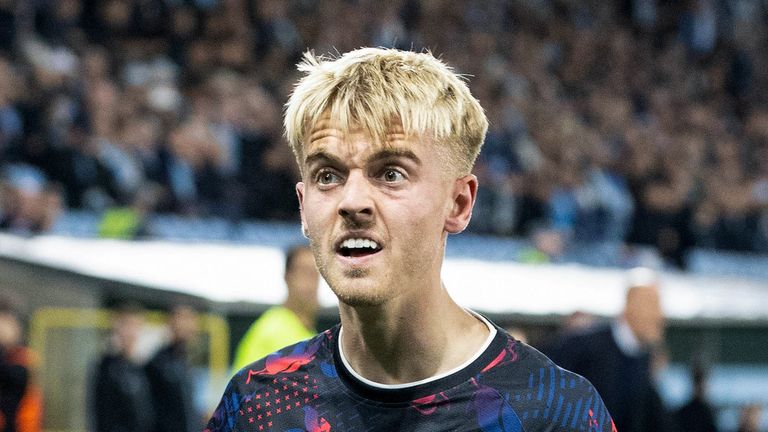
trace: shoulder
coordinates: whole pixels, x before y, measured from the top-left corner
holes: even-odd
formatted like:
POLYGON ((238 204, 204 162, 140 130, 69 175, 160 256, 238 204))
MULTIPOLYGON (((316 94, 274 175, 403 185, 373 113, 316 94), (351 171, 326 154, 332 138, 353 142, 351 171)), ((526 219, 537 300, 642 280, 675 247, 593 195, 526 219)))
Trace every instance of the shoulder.
POLYGON ((268 309, 256 319, 247 332, 252 336, 257 333, 261 337, 273 335, 277 336, 285 332, 285 327, 291 328, 295 327, 296 323, 300 323, 299 319, 293 311, 281 306, 276 306, 268 309))
POLYGON ((285 347, 261 359, 249 364, 238 371, 230 382, 235 385, 232 390, 247 387, 260 382, 271 382, 276 375, 282 375, 300 373, 305 373, 314 365, 331 359, 333 352, 333 343, 338 328, 333 328, 320 333, 309 339, 285 347))
MULTIPOLYGON (((217 408, 209 421, 206 431, 224 432, 233 431, 238 421, 242 416, 241 411, 246 404, 279 394, 282 386, 307 381, 320 374, 324 365, 332 361, 334 341, 338 331, 338 326, 319 334, 312 338, 286 347, 239 370, 231 379, 217 408)), ((268 406, 267 400, 264 406, 268 406)))
POLYGON ((555 361, 562 361, 562 358, 577 356, 582 352, 589 351, 596 345, 604 346, 613 343, 613 338, 610 325, 604 324, 600 324, 588 327, 564 332, 558 334, 551 339, 541 344, 541 350, 549 356, 554 357, 555 361))
POLYGON ((532 371, 535 379, 536 371, 540 379, 539 386, 548 385, 554 389, 559 389, 564 396, 589 396, 597 393, 590 381, 578 374, 559 366, 547 356, 533 347, 524 343, 518 342, 521 345, 519 349, 521 353, 520 357, 526 361, 527 365, 527 370, 532 371))
POLYGON ((613 336, 612 335, 611 325, 607 323, 602 323, 580 329, 568 331, 560 335, 558 339, 563 342, 568 343, 584 343, 601 340, 612 340, 613 336))
POLYGON ((38 362, 38 358, 35 352, 28 348, 20 346, 9 351, 7 355, 7 361, 11 364, 26 367, 36 366, 38 362))
POLYGON ((280 319, 290 315, 292 312, 288 309, 282 306, 274 306, 269 308, 260 315, 257 321, 265 321, 273 319, 280 319))
POLYGON ((110 353, 106 353, 98 360, 97 367, 100 371, 106 371, 111 368, 115 367, 119 367, 121 361, 120 357, 114 354, 110 353))
POLYGON ((167 344, 158 349, 152 356, 150 359, 150 362, 162 361, 173 357, 173 345, 167 344))
POLYGON ((148 371, 152 371, 162 369, 175 360, 175 356, 173 352, 173 348, 171 345, 167 345, 160 348, 150 359, 146 364, 145 367, 148 371))
POLYGON ((571 389, 582 388, 588 390, 593 388, 589 381, 583 377, 559 366, 546 355, 532 346, 517 340, 511 339, 514 346, 515 355, 518 359, 517 364, 513 367, 514 373, 520 375, 526 379, 529 385, 542 385, 550 382, 555 381, 552 385, 564 389, 571 389))
POLYGON ((506 383, 497 382, 490 385, 504 385, 504 391, 508 391, 506 398, 521 420, 526 430, 546 430, 553 425, 562 430, 612 431, 612 420, 601 398, 595 388, 586 378, 560 367, 534 347, 510 338, 517 361, 506 365, 496 373, 500 381, 506 376, 506 383))

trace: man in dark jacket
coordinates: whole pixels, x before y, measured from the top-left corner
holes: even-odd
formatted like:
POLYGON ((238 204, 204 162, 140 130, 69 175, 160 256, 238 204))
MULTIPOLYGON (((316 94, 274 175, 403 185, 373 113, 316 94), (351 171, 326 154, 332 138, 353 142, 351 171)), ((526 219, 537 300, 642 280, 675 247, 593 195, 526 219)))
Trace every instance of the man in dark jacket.
POLYGON ((608 325, 598 325, 564 334, 553 342, 540 347, 545 354, 562 367, 581 375, 589 380, 599 392, 612 415, 618 430, 623 432, 662 431, 673 429, 671 417, 662 407, 661 401, 652 381, 651 356, 654 348, 663 342, 664 318, 661 307, 657 276, 652 270, 637 267, 628 273, 628 287, 624 312, 608 325))
POLYGON ((695 365, 692 370, 692 375, 694 390, 692 399, 681 407, 676 413, 678 424, 685 427, 686 432, 717 432, 714 412, 707 400, 706 395, 706 384, 707 372, 701 365, 695 365))
POLYGON ((188 345, 197 332, 197 316, 194 310, 188 307, 183 306, 173 309, 169 321, 169 328, 171 332, 171 341, 157 352, 147 365, 146 369, 156 410, 155 427, 155 432, 196 432, 202 429, 202 415, 197 414, 194 405, 192 379, 188 356, 188 345))
POLYGON ((95 432, 152 432, 153 408, 148 381, 143 367, 137 360, 137 343, 143 324, 143 316, 141 310, 134 306, 126 306, 117 312, 114 319, 111 350, 103 356, 96 371, 92 401, 95 432))

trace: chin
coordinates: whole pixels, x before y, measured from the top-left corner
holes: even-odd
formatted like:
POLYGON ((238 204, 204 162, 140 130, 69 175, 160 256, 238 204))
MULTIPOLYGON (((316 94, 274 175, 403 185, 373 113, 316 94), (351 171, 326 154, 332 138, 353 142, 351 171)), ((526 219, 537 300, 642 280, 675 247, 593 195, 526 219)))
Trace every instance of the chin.
POLYGON ((387 300, 380 296, 360 295, 356 295, 356 293, 341 293, 337 295, 339 302, 351 307, 377 307, 383 305, 387 300))
POLYGON ((355 307, 368 307, 379 306, 387 302, 391 293, 381 289, 382 284, 374 284, 372 280, 367 280, 362 276, 355 279, 345 274, 344 280, 329 282, 329 285, 341 303, 355 307))

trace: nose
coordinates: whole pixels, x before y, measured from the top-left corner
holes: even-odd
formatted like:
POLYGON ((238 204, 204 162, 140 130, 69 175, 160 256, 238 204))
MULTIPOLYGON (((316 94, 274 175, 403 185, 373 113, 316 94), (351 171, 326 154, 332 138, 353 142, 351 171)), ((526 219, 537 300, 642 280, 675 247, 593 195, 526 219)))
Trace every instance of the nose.
POLYGON ((370 183, 364 174, 358 171, 351 171, 343 187, 343 195, 338 207, 338 214, 349 222, 356 223, 360 223, 371 222, 373 215, 373 204, 371 187, 370 183))

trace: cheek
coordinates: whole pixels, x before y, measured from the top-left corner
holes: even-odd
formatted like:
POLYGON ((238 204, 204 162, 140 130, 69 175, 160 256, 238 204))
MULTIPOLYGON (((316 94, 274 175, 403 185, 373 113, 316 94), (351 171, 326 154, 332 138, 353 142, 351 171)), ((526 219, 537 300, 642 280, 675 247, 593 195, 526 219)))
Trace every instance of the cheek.
POLYGON ((437 243, 441 241, 444 228, 445 219, 444 214, 445 209, 442 203, 438 203, 433 200, 425 199, 392 215, 395 218, 393 222, 397 224, 400 232, 411 239, 406 243, 410 249, 434 249, 437 243))
POLYGON ((333 213, 333 209, 332 206, 328 200, 316 195, 311 195, 309 196, 305 196, 303 203, 303 216, 309 227, 320 226, 326 222, 329 214, 333 213))

